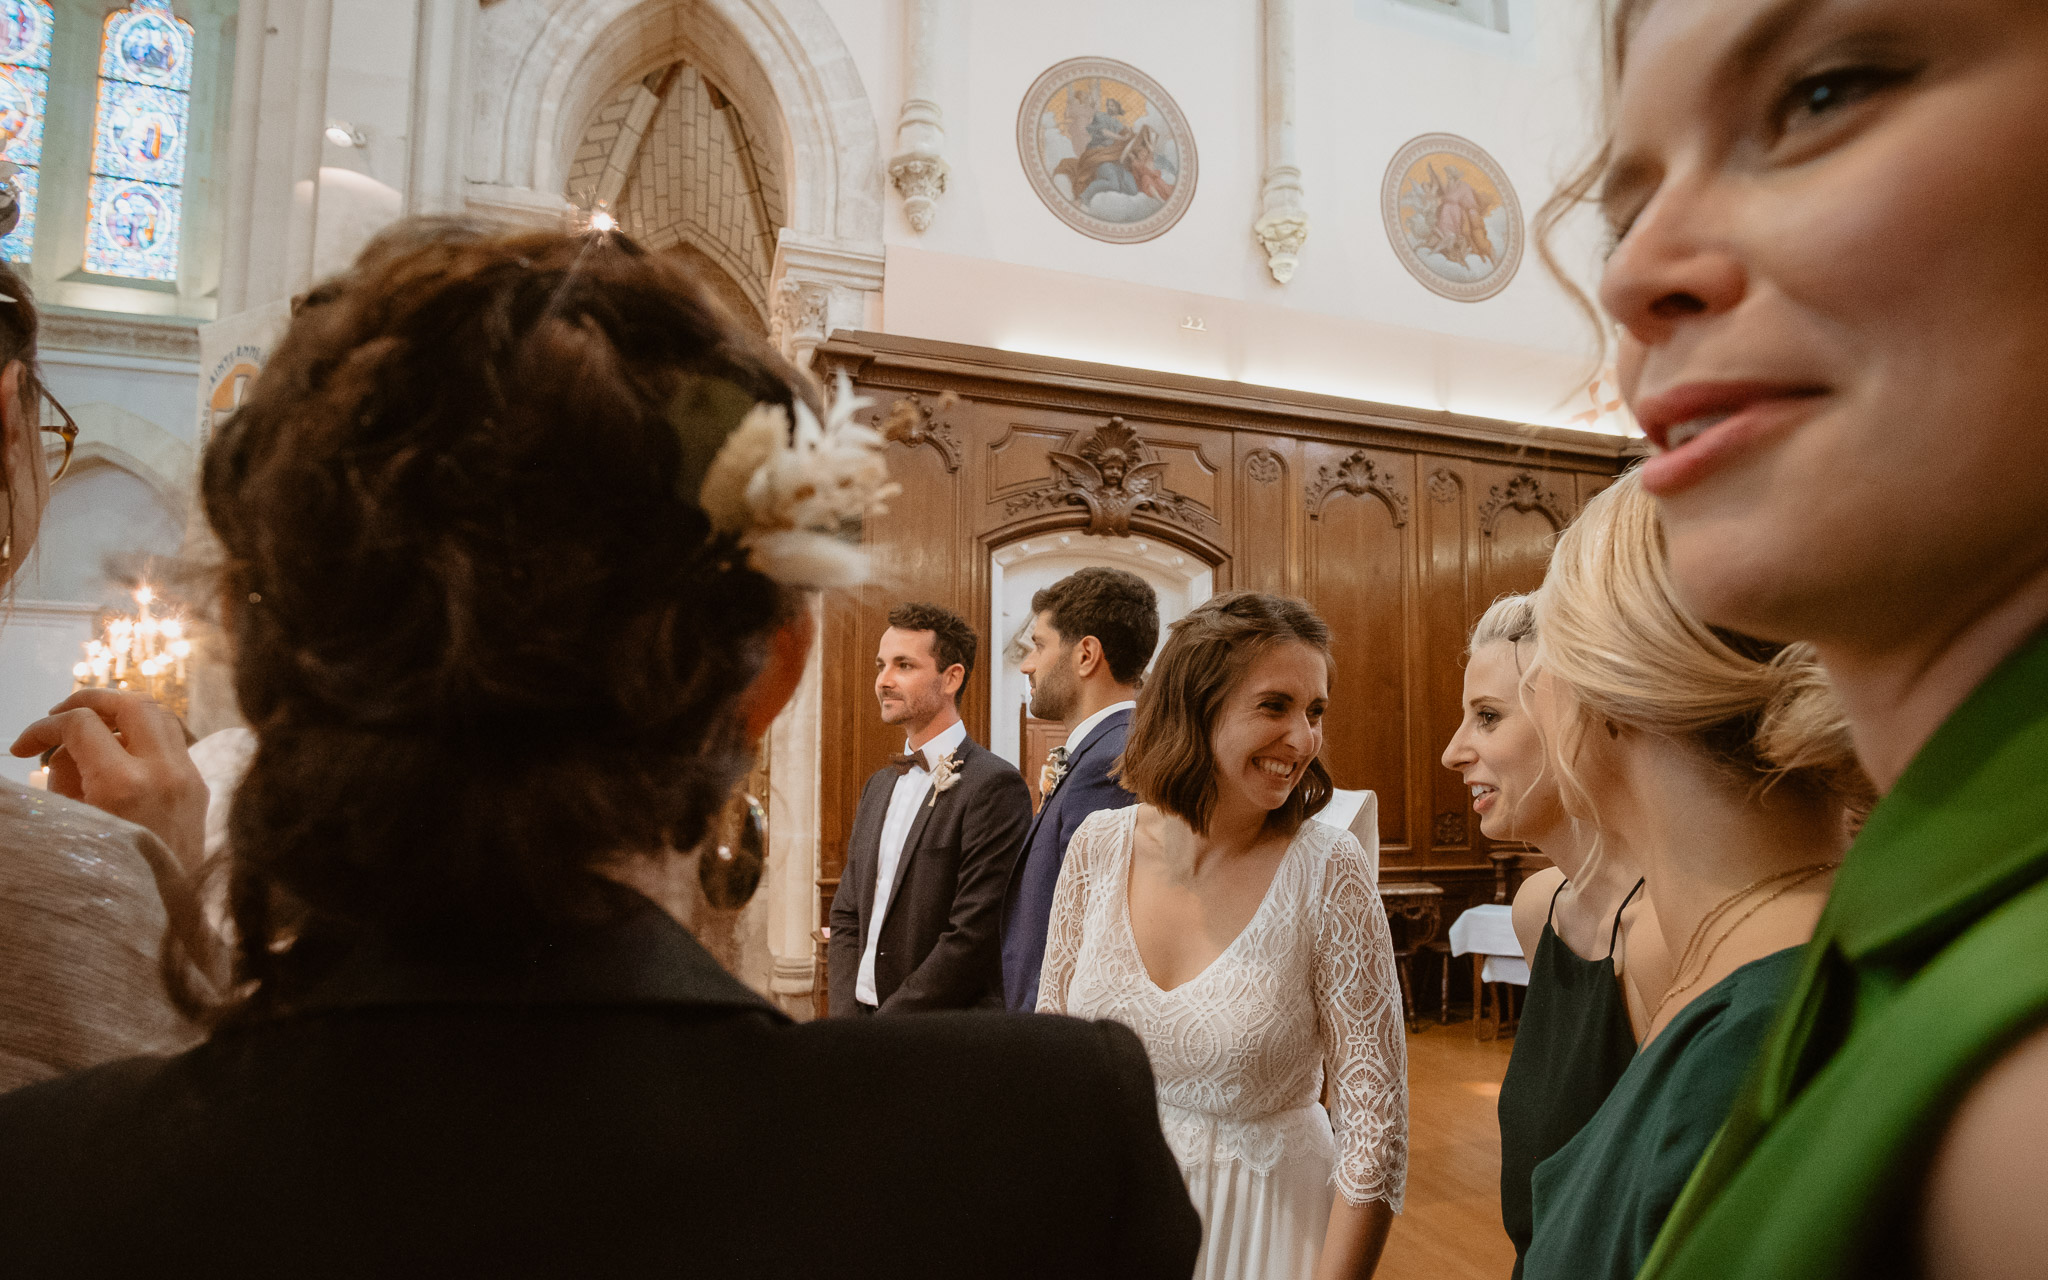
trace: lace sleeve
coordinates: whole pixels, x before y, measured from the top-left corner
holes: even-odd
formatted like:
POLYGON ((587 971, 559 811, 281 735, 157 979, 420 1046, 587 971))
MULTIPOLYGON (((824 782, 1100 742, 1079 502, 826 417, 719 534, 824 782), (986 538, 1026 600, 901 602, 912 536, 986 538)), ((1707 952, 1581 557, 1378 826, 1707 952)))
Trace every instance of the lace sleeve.
POLYGON ((1071 837, 1058 878, 1048 926, 1047 942, 1042 964, 1037 1012, 1066 1013, 1068 990, 1080 950, 1089 895, 1091 869, 1100 861, 1096 846, 1114 834, 1114 811, 1099 811, 1086 819, 1071 837))
POLYGON ((1356 1205, 1383 1199, 1396 1213, 1401 1209, 1408 1155, 1408 1109, 1405 1034, 1389 924, 1362 849, 1348 832, 1338 835, 1329 856, 1315 950, 1314 992, 1327 1070, 1333 1083, 1338 1155, 1333 1181, 1348 1202, 1356 1205))

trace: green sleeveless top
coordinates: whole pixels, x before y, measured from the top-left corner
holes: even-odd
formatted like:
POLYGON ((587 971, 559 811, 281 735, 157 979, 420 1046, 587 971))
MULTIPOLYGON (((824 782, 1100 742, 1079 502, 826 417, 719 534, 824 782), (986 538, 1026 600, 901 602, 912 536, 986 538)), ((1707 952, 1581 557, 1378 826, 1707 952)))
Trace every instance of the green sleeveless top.
POLYGON ((1799 964, 1800 950, 1794 946, 1744 964, 1694 999, 1639 1053, 1593 1118, 1560 1150, 1536 1169, 1533 1180, 1535 1225, 1523 1272, 1527 1280, 1627 1280, 1635 1275, 1696 1164, 1727 1115, 1757 1049, 1768 1033, 1799 964))
POLYGON ((1513 1276, 1519 1280, 1533 1225, 1531 1179, 1537 1165, 1564 1146, 1598 1110, 1635 1055, 1636 1043, 1613 960, 1622 912, 1644 885, 1640 879, 1616 911, 1606 956, 1596 962, 1579 957, 1554 933, 1554 904, 1565 883, 1555 890, 1535 957, 1512 1055, 1497 1102, 1501 1139, 1501 1198, 1503 1222, 1517 1253, 1513 1276))
POLYGON ((1649 1280, 1714 1280, 1734 1276, 1845 1277, 1892 1274, 1909 1267, 1923 1174, 1949 1118, 1974 1081, 2013 1044, 2048 1019, 2048 964, 2041 963, 2048 934, 2048 636, 2039 636, 1992 674, 1933 736, 1872 815, 1844 863, 1794 986, 1728 1120, 1670 1216, 1641 1275, 1649 1280))

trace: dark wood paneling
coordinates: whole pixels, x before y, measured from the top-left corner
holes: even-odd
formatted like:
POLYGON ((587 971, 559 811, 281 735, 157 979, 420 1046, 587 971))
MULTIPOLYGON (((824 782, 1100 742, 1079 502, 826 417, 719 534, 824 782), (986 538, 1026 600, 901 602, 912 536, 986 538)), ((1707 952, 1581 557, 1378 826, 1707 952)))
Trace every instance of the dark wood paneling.
MULTIPOLYGON (((1072 453, 1114 419, 1129 427, 1165 489, 1185 500, 1170 510, 1141 506, 1128 516, 1130 535, 1174 544, 1212 566, 1218 590, 1246 587, 1306 597, 1334 630, 1337 667, 1325 759, 1339 785, 1379 792, 1385 872, 1390 880, 1425 878, 1445 888, 1445 918, 1494 896, 1493 846, 1476 830, 1462 784, 1438 759, 1459 718, 1465 636, 1495 596, 1538 586, 1557 528, 1631 460, 1631 444, 1605 437, 1223 382, 870 334, 839 334, 818 352, 821 372, 846 371, 881 420, 900 399, 921 405, 921 435, 889 449, 893 476, 905 491, 865 533, 891 564, 888 583, 829 604, 824 628, 823 890, 836 880, 861 782, 897 748, 901 734, 878 723, 871 688, 873 654, 889 604, 916 597, 957 609, 981 631, 989 624, 990 552, 1022 537, 1089 526, 1089 509, 1060 499, 1052 452, 1072 453)), ((992 637, 987 637, 963 707, 972 733, 986 742, 992 637)))
POLYGON ((1473 588, 1475 516, 1465 460, 1425 454, 1417 462, 1424 475, 1416 509, 1423 555, 1418 614, 1421 627, 1423 706, 1417 720, 1422 732, 1412 749, 1424 780, 1417 787, 1428 800, 1429 866, 1471 861, 1480 852, 1473 847, 1478 828, 1471 815, 1469 793, 1460 775, 1441 765, 1441 753, 1462 720, 1463 652, 1477 611, 1473 588))
POLYGON ((1408 744, 1412 661, 1410 627, 1414 527, 1406 473, 1413 458, 1313 443, 1303 450, 1304 470, 1314 477, 1304 494, 1311 513, 1304 568, 1308 598, 1330 625, 1335 666, 1331 706, 1326 721, 1324 761, 1339 787, 1377 792, 1383 860, 1397 864, 1414 845, 1408 744), (1325 482, 1347 465, 1373 479, 1362 494, 1349 487, 1329 489, 1325 482))

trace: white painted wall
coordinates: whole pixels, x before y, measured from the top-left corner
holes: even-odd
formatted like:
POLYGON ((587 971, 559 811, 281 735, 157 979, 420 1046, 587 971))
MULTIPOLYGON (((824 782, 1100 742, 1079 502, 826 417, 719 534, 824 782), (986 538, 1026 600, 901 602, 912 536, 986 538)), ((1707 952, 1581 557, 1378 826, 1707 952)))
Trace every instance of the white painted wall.
MULTIPOLYGON (((928 232, 915 233, 890 192, 882 324, 891 332, 1556 424, 1584 410, 1593 334, 1529 250, 1514 281, 1494 299, 1468 304, 1435 296, 1410 277, 1387 242, 1378 205, 1385 166, 1402 143, 1423 132, 1451 132, 1478 142, 1506 169, 1530 217, 1584 148, 1595 76, 1592 7, 1586 0, 1511 3, 1508 36, 1391 0, 1298 0, 1297 146, 1312 229, 1292 283, 1275 284, 1252 232, 1263 174, 1259 6, 1246 0, 1161 0, 1112 6, 1057 0, 1025 5, 976 0, 941 7, 938 93, 944 116, 949 182, 928 232), (1135 65, 1170 91, 1196 133, 1200 188, 1186 217, 1156 241, 1109 245, 1074 232, 1046 210, 1028 186, 1015 143, 1017 107, 1032 81, 1051 64, 1079 56, 1105 56, 1135 65)), ((903 84, 902 4, 823 0, 859 65, 885 137, 892 136, 903 84)), ((1583 240, 1564 246, 1573 261, 1587 256, 1583 240)))

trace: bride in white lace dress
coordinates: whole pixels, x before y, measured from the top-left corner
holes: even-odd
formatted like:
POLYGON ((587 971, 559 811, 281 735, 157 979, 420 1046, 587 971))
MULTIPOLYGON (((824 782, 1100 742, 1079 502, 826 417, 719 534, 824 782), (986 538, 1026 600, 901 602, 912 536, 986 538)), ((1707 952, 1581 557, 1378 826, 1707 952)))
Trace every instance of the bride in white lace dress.
POLYGON ((1331 784, 1319 761, 1329 668, 1326 625, 1301 603, 1248 592, 1214 598, 1178 622, 1139 700, 1123 762, 1123 781, 1144 803, 1090 817, 1069 844, 1057 888, 1041 986, 1040 1011, 1119 1020, 1137 1030, 1151 1055, 1163 1127, 1206 1228, 1197 1280, 1348 1280, 1371 1276, 1402 1193, 1408 1152, 1405 1042, 1390 934, 1365 853, 1349 833, 1305 819, 1329 798, 1331 784), (1327 1078, 1336 1126, 1321 1104, 1327 1078))

